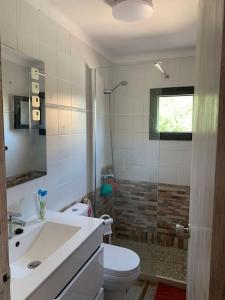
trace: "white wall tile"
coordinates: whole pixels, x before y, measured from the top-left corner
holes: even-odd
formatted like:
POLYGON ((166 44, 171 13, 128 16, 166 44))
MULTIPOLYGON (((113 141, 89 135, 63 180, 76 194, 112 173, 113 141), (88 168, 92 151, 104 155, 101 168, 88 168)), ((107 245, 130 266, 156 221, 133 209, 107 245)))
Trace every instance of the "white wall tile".
POLYGON ((160 143, 160 149, 163 150, 168 150, 172 151, 170 150, 176 151, 177 147, 177 142, 175 141, 167 141, 161 140, 160 143))
POLYGON ((191 151, 181 150, 180 151, 176 151, 177 161, 177 167, 183 168, 190 169, 191 165, 191 151))
POLYGON ((71 181, 72 175, 72 159, 65 159, 58 162, 58 172, 60 184, 69 183, 71 181))
POLYGON ((167 167, 167 166, 172 167, 174 167, 172 166, 177 167, 177 160, 178 160, 177 156, 177 152, 172 150, 160 150, 160 166, 164 166, 167 167))
POLYGON ((53 187, 49 189, 48 194, 48 198, 47 209, 57 211, 64 207, 70 203, 74 201, 74 195, 71 182, 64 184, 53 187))
MULTIPOLYGON (((49 105, 53 104, 57 104, 69 106, 73 105, 78 108, 86 109, 86 62, 90 64, 94 67, 100 64, 107 64, 107 60, 93 50, 89 48, 63 28, 56 24, 40 11, 35 9, 23 0, 0 0, 0 23, 1 37, 3 44, 16 48, 28 55, 43 60, 45 64, 46 84, 46 101, 49 105)), ((26 183, 7 190, 8 198, 8 205, 12 210, 22 211, 27 218, 35 212, 35 207, 33 199, 33 192, 39 188, 47 188, 49 192, 48 199, 48 208, 57 210, 73 201, 78 199, 87 193, 87 176, 86 113, 74 113, 72 123, 72 111, 68 106, 68 110, 63 110, 47 107, 46 111, 47 145, 47 176, 26 183)), ((109 127, 108 121, 105 117, 101 119, 102 130, 102 147, 99 153, 99 158, 98 171, 103 165, 107 165, 112 156, 105 152, 109 152, 108 142, 106 132, 109 127)), ((107 102, 102 92, 100 110, 104 114, 107 107, 107 102)), ((103 72, 108 79, 108 71, 103 72)), ((102 90, 105 82, 105 77, 102 82, 102 90)))
POLYGON ((1 38, 1 42, 6 45, 13 48, 17 48, 17 0, 1 0, 0 3, 0 20, 1 38))
POLYGON ((47 175, 45 179, 45 184, 48 189, 52 189, 61 184, 60 180, 60 176, 59 175, 61 171, 59 168, 58 160, 53 162, 49 161, 47 163, 47 175))
POLYGON ((191 180, 190 172, 190 168, 177 168, 177 184, 180 185, 190 186, 190 178, 191 180))
POLYGON ((20 50, 30 56, 38 58, 40 54, 39 35, 39 15, 38 11, 31 6, 26 2, 21 0, 17 1, 17 9, 18 13, 17 14, 18 46, 19 50, 20 50))
POLYGON ((85 113, 76 111, 73 111, 72 114, 72 133, 84 133, 86 130, 86 120, 85 113))
POLYGON ((144 119, 143 115, 141 116, 136 116, 132 117, 132 126, 133 124, 132 132, 135 133, 143 133, 144 131, 144 119))
POLYGON ((45 73, 48 78, 48 76, 57 77, 57 52, 54 46, 51 45, 49 46, 43 43, 40 43, 40 59, 44 61, 45 63, 45 73))
POLYGON ((86 144, 86 137, 85 133, 77 133, 72 135, 72 156, 81 155, 79 154, 85 153, 87 145, 86 144))
POLYGON ((71 86, 72 92, 72 106, 76 107, 77 108, 85 109, 86 107, 86 99, 85 88, 86 87, 77 85, 73 85, 71 86))
POLYGON ((69 110, 61 110, 61 108, 58 112, 58 116, 59 132, 60 135, 71 134, 72 132, 72 112, 69 110))
POLYGON ((57 38, 59 27, 56 23, 49 19, 48 17, 41 13, 40 15, 39 13, 40 26, 39 31, 40 29, 40 44, 45 44, 41 47, 49 46, 47 47, 54 48, 56 51, 57 47, 57 38))
POLYGON ((58 138, 58 146, 59 158, 57 159, 62 160, 67 159, 72 157, 72 139, 72 135, 59 135, 58 138))
MULTIPOLYGON (((105 115, 108 110, 108 97, 104 96, 102 92, 105 87, 110 87, 122 80, 128 80, 128 86, 119 88, 113 96, 112 105, 115 113, 121 115, 113 117, 114 139, 114 147, 119 148, 120 154, 116 155, 116 177, 124 179, 156 181, 159 173, 157 152, 159 143, 148 139, 149 89, 162 86, 161 75, 151 64, 144 64, 140 66, 123 67, 98 70, 97 78, 98 122, 98 137, 97 170, 99 174, 103 166, 110 163, 109 117, 105 115), (129 162, 127 157, 129 152, 129 162)), ((46 75, 46 97, 49 104, 72 105, 79 108, 85 108, 85 74, 86 62, 93 66, 99 63, 104 64, 108 63, 104 58, 97 54, 39 11, 32 8, 22 0, 0 0, 0 26, 3 43, 14 48, 18 48, 28 54, 36 56, 39 52, 40 57, 45 63, 46 75), (69 82, 71 86, 71 93, 59 84, 59 79, 69 82), (30 19, 34 20, 32 26, 28 26, 30 19), (71 95, 70 101, 66 95, 71 95)), ((15 207, 19 207, 28 214, 34 212, 33 201, 33 191, 41 187, 46 187, 49 191, 49 197, 48 204, 51 209, 58 209, 84 195, 87 191, 87 172, 86 149, 86 117, 83 113, 47 108, 48 168, 48 175, 42 179, 33 181, 8 190, 8 204, 18 203, 15 207)), ((162 83, 169 86, 176 84, 175 77, 180 77, 179 84, 187 83, 192 76, 191 61, 186 60, 182 65, 182 70, 173 64, 180 64, 179 60, 171 60, 168 64, 168 69, 171 74, 171 81, 162 83), (185 76, 183 70, 187 71, 189 80, 185 76)), ((188 170, 186 162, 182 168, 166 167, 160 167, 160 179, 169 182, 179 182, 183 184, 188 181, 188 170)), ((176 144, 176 151, 191 151, 185 144, 176 144)))
POLYGON ((59 123, 58 110, 56 109, 47 108, 46 111, 46 119, 47 135, 57 135, 59 132, 59 128, 58 130, 59 123))
POLYGON ((73 38, 71 40, 71 59, 72 77, 72 82, 75 84, 85 86, 85 62, 80 52, 79 46, 77 42, 78 41, 73 38))
POLYGON ((59 79, 58 80, 58 104, 60 105, 67 106, 71 106, 72 100, 72 87, 70 82, 59 79))
POLYGON ((177 141, 176 144, 176 150, 182 150, 191 151, 192 149, 192 142, 190 141, 177 141))
POLYGON ((159 181, 160 183, 171 184, 177 184, 177 168, 173 167, 160 167, 159 170, 159 181))
POLYGON ((47 137, 47 161, 52 163, 53 162, 57 162, 58 159, 59 161, 59 154, 60 156, 59 149, 59 140, 58 135, 50 135, 48 136, 47 137))
POLYGON ((57 42, 57 49, 58 53, 64 53, 66 55, 70 56, 71 54, 71 36, 69 32, 65 29, 59 26, 58 28, 56 40, 57 42))
POLYGON ((46 76, 45 78, 46 94, 46 103, 54 104, 58 104, 58 86, 57 88, 58 79, 55 77, 50 76, 46 76))
POLYGON ((60 52, 58 52, 57 55, 57 77, 64 80, 72 82, 71 81, 71 56, 68 55, 60 52))
POLYGON ((178 181, 178 171, 183 170, 185 175, 180 177, 181 183, 187 181, 191 160, 191 141, 149 141, 149 117, 150 95, 150 88, 156 88, 178 86, 193 85, 194 81, 194 57, 189 58, 180 58, 164 59, 163 62, 165 67, 170 74, 170 78, 166 80, 161 75, 154 67, 153 63, 140 64, 123 66, 113 68, 112 86, 122 80, 127 80, 129 84, 125 87, 121 87, 117 89, 112 98, 113 115, 113 143, 114 151, 126 150, 128 155, 122 167, 118 164, 123 160, 119 158, 117 164, 119 176, 125 180, 127 176, 134 178, 148 178, 149 181, 158 178, 156 174, 160 173, 160 179, 165 183, 176 184, 178 181), (160 170, 150 173, 152 169, 151 167, 160 170), (141 167, 144 172, 141 173, 141 167))

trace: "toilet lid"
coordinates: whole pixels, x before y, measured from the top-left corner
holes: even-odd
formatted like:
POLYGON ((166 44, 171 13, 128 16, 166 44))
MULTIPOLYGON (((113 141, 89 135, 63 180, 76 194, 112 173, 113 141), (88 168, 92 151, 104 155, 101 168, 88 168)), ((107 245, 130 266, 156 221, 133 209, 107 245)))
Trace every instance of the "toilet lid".
POLYGON ((112 245, 104 244, 104 274, 109 275, 120 277, 127 277, 131 275, 132 275, 139 270, 140 260, 139 256, 133 251, 128 249, 112 245))

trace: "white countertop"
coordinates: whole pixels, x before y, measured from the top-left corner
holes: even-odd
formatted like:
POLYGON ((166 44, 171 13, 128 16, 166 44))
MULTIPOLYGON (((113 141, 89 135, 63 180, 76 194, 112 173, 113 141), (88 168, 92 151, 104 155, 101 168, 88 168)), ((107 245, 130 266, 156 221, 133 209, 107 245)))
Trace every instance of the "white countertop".
POLYGON ((70 215, 57 212, 48 212, 46 213, 46 217, 45 221, 49 221, 68 225, 73 226, 81 227, 81 229, 58 249, 36 269, 31 272, 33 273, 22 279, 11 278, 11 300, 23 300, 29 297, 29 295, 41 285, 64 261, 82 245, 85 241, 89 237, 102 225, 103 221, 99 219, 70 215))

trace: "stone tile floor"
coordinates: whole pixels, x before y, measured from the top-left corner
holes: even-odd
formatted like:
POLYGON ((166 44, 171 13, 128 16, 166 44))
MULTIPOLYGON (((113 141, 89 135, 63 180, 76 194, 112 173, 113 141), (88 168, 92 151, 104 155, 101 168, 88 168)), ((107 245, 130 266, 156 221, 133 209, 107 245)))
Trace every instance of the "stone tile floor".
POLYGON ((113 238, 113 244, 119 246, 128 248, 136 252, 140 256, 141 264, 141 272, 148 275, 165 277, 176 280, 182 281, 186 281, 187 263, 187 251, 185 250, 169 247, 159 246, 159 245, 143 243, 124 239, 113 238))

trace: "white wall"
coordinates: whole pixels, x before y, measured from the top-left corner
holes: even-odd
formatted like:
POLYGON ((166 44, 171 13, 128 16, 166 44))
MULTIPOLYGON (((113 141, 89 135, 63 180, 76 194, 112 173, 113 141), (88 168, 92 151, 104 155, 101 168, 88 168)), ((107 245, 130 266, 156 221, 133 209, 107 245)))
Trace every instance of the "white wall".
POLYGON ((190 185, 191 147, 191 142, 173 141, 149 141, 149 132, 150 88, 170 87, 194 85, 194 73, 195 65, 193 57, 164 59, 162 61, 165 68, 170 75, 170 79, 164 79, 160 72, 154 67, 154 62, 150 62, 114 67, 112 68, 113 76, 113 84, 115 85, 122 80, 129 81, 127 86, 118 88, 114 94, 112 103, 113 109, 113 121, 114 139, 113 143, 114 147, 115 167, 117 178, 141 181, 158 182, 170 184, 186 185, 190 185))
POLYGON ((25 217, 28 217, 34 213, 35 209, 33 197, 33 192, 40 188, 47 188, 49 192, 48 199, 48 208, 57 210, 86 194, 87 190, 87 170, 87 147, 86 143, 87 139, 86 124, 86 95, 85 68, 86 62, 91 67, 95 67, 99 65, 109 65, 110 62, 73 36, 67 31, 52 21, 40 11, 35 9, 23 0, 0 0, 0 26, 2 43, 8 46, 19 50, 32 57, 43 60, 45 64, 46 76, 47 125, 47 162, 48 176, 8 189, 7 193, 9 210, 21 210, 25 217), (74 111, 73 108, 83 109, 83 111, 74 111), (62 105, 68 108, 62 109, 62 105), (51 105, 55 105, 54 109, 51 105))

